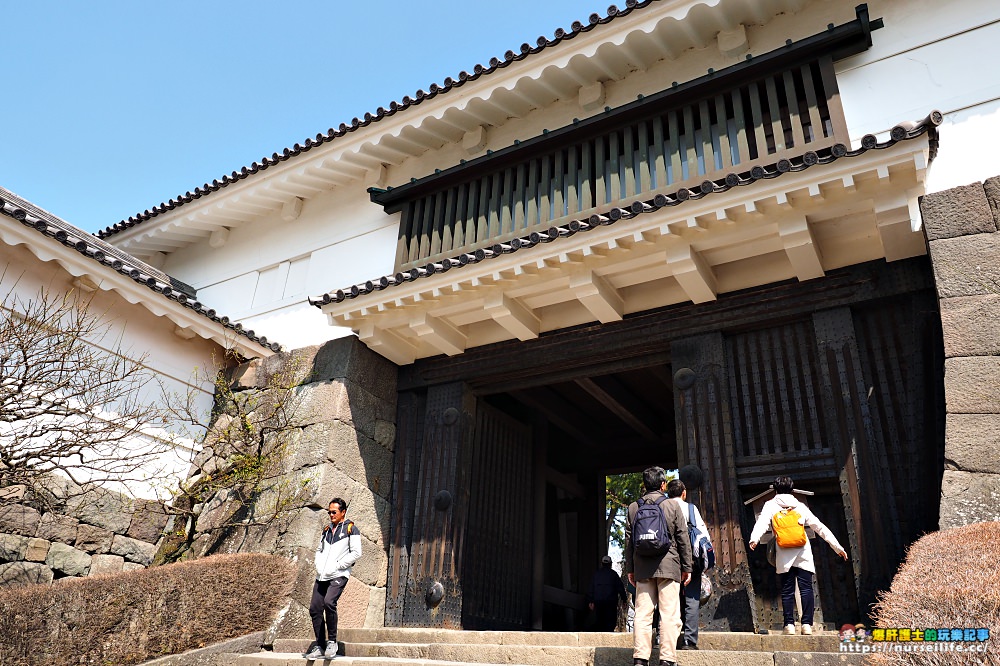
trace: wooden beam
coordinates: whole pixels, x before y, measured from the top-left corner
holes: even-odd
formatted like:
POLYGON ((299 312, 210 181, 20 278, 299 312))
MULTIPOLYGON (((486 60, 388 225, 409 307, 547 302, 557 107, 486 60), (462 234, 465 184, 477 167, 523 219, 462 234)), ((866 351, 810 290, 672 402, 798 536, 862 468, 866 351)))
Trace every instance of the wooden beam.
POLYGON ((452 356, 465 352, 467 345, 467 336, 457 328, 443 319, 435 317, 425 312, 419 312, 409 321, 409 327, 423 340, 443 353, 452 356))
POLYGON ((782 218, 778 223, 779 233, 786 254, 793 267, 799 281, 803 281, 825 276, 825 272, 822 265, 822 258, 820 250, 814 238, 805 215, 782 218))
POLYGON ((571 403, 567 401, 550 389, 544 388, 514 390, 511 395, 527 406, 539 412, 552 424, 581 442, 593 447, 598 445, 594 428, 587 428, 587 418, 571 403))
POLYGON ((576 379, 577 384, 627 424, 634 430, 645 438, 652 440, 658 439, 659 435, 642 419, 650 417, 645 413, 641 419, 637 414, 636 397, 627 395, 621 387, 609 387, 605 379, 605 386, 599 385, 594 379, 586 378, 576 379))
POLYGON ((619 321, 623 318, 624 302, 618 291, 603 279, 592 271, 585 271, 570 277, 570 289, 576 297, 598 321, 605 323, 619 321))
POLYGON ((486 297, 484 310, 499 324, 512 335, 522 341, 538 338, 540 325, 538 317, 528 308, 515 299, 510 297, 497 290, 486 297))
POLYGON ((377 328, 373 322, 365 321, 357 331, 360 340, 373 350, 398 365, 408 365, 415 360, 417 353, 416 347, 395 333, 385 329, 377 328))
POLYGON ((674 277, 693 303, 703 303, 716 300, 717 290, 717 283, 713 272, 704 259, 689 245, 685 243, 676 245, 666 250, 666 259, 674 277))
POLYGON ((926 253, 925 239, 922 230, 922 223, 916 195, 907 191, 906 195, 884 202, 877 202, 875 206, 876 224, 886 260, 894 261, 922 255, 926 253))

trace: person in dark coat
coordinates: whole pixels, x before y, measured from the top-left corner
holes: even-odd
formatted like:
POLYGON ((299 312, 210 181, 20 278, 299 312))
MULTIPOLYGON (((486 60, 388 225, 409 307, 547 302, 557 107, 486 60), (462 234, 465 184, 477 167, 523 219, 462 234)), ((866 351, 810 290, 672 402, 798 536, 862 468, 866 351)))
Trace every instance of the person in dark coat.
POLYGON ((616 629, 619 603, 625 601, 626 597, 625 588, 621 578, 612 568, 612 559, 606 554, 602 559, 600 568, 595 572, 587 595, 588 607, 596 613, 595 631, 612 632, 616 629))
POLYGON ((665 469, 652 466, 643 472, 644 495, 639 502, 657 502, 664 515, 671 540, 669 550, 662 555, 644 556, 634 552, 632 528, 640 504, 634 501, 628 508, 628 518, 626 525, 625 571, 637 590, 635 617, 633 664, 637 666, 648 666, 652 646, 652 619, 655 606, 659 606, 660 662, 663 666, 676 666, 676 645, 682 626, 679 601, 681 586, 690 582, 693 563, 686 519, 677 503, 666 499, 665 491, 667 483, 665 469))

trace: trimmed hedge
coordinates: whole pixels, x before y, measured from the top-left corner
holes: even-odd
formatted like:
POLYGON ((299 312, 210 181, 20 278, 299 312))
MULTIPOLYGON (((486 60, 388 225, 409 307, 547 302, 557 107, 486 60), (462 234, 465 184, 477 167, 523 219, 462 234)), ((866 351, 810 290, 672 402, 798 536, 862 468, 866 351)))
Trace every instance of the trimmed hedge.
POLYGON ((111 575, 76 579, 63 579, 53 585, 37 585, 0 590, 0 664, 7 666, 26 666, 75 663, 126 666, 169 654, 175 654, 267 628, 286 601, 294 576, 294 565, 285 558, 254 553, 216 556, 166 566, 111 575))
POLYGON ((884 665, 908 664, 925 665, 967 665, 1000 664, 1000 522, 978 523, 928 534, 912 544, 888 591, 881 595, 875 607, 876 626, 882 628, 989 628, 990 638, 984 645, 985 653, 928 652, 888 653, 873 655, 868 663, 884 665))

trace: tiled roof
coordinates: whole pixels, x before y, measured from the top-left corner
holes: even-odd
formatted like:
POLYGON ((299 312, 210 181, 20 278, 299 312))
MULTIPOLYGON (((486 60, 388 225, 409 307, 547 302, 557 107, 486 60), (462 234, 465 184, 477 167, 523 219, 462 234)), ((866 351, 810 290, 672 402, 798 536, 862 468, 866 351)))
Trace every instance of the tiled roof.
POLYGON ((934 158, 937 148, 937 127, 944 119, 940 111, 932 111, 923 121, 903 123, 892 128, 888 141, 880 142, 875 135, 864 135, 859 149, 851 150, 841 143, 819 152, 809 151, 795 158, 781 160, 769 166, 755 166, 747 172, 731 173, 716 181, 706 180, 697 189, 682 188, 671 194, 658 194, 651 199, 634 201, 628 208, 614 207, 585 219, 575 220, 502 243, 391 275, 387 275, 308 299, 311 304, 317 307, 340 302, 423 278, 533 247, 541 243, 548 243, 644 214, 698 200, 739 187, 751 185, 759 181, 777 178, 786 173, 802 171, 812 166, 828 164, 839 159, 859 156, 871 150, 886 149, 902 141, 910 140, 927 133, 930 140, 930 159, 934 158))
POLYGON ((321 133, 291 147, 264 157, 259 161, 230 173, 158 205, 139 213, 97 232, 98 238, 108 238, 164 213, 201 198, 277 164, 288 160, 323 144, 388 117, 492 73, 595 28, 648 6, 657 0, 626 0, 624 9, 612 4, 604 16, 593 12, 588 18, 588 22, 574 21, 569 32, 559 27, 552 38, 539 35, 534 46, 528 43, 521 44, 518 50, 507 50, 502 58, 493 57, 487 65, 477 64, 472 68, 472 72, 461 71, 456 78, 446 77, 442 84, 431 83, 427 91, 420 89, 413 96, 405 95, 399 102, 393 101, 386 107, 378 107, 374 113, 367 112, 361 117, 354 117, 350 123, 342 123, 336 128, 330 128, 326 134, 321 133))
POLYGON ((42 236, 71 248, 109 270, 114 271, 144 285, 162 297, 174 301, 252 341, 277 352, 282 348, 279 344, 258 336, 251 330, 244 330, 241 324, 233 322, 196 300, 196 291, 191 287, 152 267, 124 252, 21 198, 0 186, 0 212, 34 230, 42 236))

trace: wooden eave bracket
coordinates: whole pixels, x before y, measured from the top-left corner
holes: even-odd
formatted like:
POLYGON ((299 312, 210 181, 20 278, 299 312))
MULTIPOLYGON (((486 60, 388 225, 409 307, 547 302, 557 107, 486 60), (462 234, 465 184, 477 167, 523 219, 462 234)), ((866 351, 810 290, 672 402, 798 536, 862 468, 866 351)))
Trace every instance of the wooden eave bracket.
POLYGON ((530 340, 538 337, 540 330, 540 322, 538 318, 531 310, 515 299, 510 297, 498 289, 487 294, 484 305, 484 310, 511 335, 522 341, 530 340))
POLYGON ((814 238, 806 216, 800 215, 783 217, 778 223, 779 234, 786 254, 794 270, 799 281, 803 281, 825 276, 820 250, 814 238))
POLYGON ((375 326, 374 321, 368 320, 363 323, 360 328, 356 331, 360 340, 370 348, 398 365, 407 365, 414 362, 417 357, 417 347, 392 331, 375 326))
POLYGON ((926 254, 925 240, 922 229, 922 220, 918 202, 919 192, 910 190, 892 199, 876 202, 875 215, 879 238, 887 261, 895 261, 926 254))
POLYGON ((435 317, 424 310, 415 314, 409 323, 409 327, 424 341, 446 355, 453 356, 465 351, 467 344, 466 335, 457 328, 441 318, 435 317))
POLYGON ((666 250, 666 260, 674 276, 678 283, 694 304, 716 300, 718 288, 714 274, 711 268, 697 252, 688 243, 676 243, 666 250))
POLYGON ((606 323, 622 320, 624 312, 624 302, 620 294, 604 279, 591 270, 571 275, 569 281, 570 289, 576 297, 599 322, 606 323))

